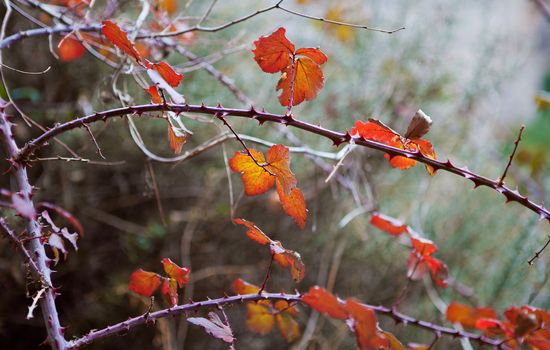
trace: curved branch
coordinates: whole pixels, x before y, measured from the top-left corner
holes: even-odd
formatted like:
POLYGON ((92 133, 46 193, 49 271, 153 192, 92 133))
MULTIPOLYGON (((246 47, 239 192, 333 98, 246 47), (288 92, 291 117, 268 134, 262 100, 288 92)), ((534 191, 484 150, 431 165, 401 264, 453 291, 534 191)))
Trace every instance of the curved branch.
POLYGON ((186 112, 213 115, 221 115, 247 118, 256 120, 261 124, 268 122, 276 123, 294 127, 326 138, 331 140, 335 146, 352 141, 358 145, 387 153, 391 156, 403 156, 431 166, 436 170, 443 170, 465 178, 473 182, 475 187, 486 186, 504 195, 507 202, 516 202, 538 214, 541 220, 547 220, 550 224, 550 211, 541 204, 536 204, 517 190, 513 190, 498 182, 470 171, 467 167, 456 167, 450 160, 444 161, 437 160, 426 157, 419 151, 407 151, 369 140, 365 140, 358 137, 352 137, 348 132, 344 133, 335 131, 297 119, 290 115, 275 114, 263 110, 259 111, 252 107, 248 109, 226 108, 220 105, 214 106, 181 104, 147 104, 113 109, 78 118, 55 126, 35 139, 28 142, 12 159, 17 162, 25 162, 29 156, 45 145, 52 138, 64 132, 77 128, 82 127, 86 124, 115 117, 134 114, 140 116, 147 112, 164 111, 171 111, 177 113, 186 112))
MULTIPOLYGON (((301 302, 301 294, 272 293, 253 294, 226 296, 221 298, 189 303, 141 315, 99 330, 93 330, 81 337, 69 342, 68 349, 77 349, 85 345, 115 334, 125 333, 136 326, 153 323, 157 320, 163 318, 182 314, 203 308, 216 308, 220 306, 264 300, 276 301, 281 300, 297 303, 301 302)), ((379 314, 390 317, 399 323, 425 329, 436 334, 440 334, 449 336, 466 338, 472 341, 476 341, 480 344, 492 346, 499 349, 502 345, 502 341, 473 333, 457 330, 414 318, 387 307, 364 304, 379 314)))

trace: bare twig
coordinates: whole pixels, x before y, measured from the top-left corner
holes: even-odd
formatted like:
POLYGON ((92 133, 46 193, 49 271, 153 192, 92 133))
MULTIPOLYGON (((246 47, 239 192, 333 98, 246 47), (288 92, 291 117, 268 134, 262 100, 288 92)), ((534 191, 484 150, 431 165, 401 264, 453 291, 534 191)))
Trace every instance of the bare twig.
POLYGON ((260 296, 265 289, 268 281, 270 277, 272 266, 274 259, 275 254, 271 254, 270 262, 269 263, 264 279, 258 293, 260 296))
POLYGON ((534 261, 538 258, 540 257, 540 256, 543 252, 550 244, 550 234, 548 238, 548 239, 544 245, 544 246, 540 248, 528 262, 529 265, 533 265, 534 261))
POLYGON ((503 185, 504 183, 505 178, 510 167, 521 139, 522 134, 525 128, 525 125, 522 125, 519 132, 518 136, 515 142, 514 143, 514 147, 512 153, 510 154, 508 162, 502 175, 498 180, 498 185, 503 185))

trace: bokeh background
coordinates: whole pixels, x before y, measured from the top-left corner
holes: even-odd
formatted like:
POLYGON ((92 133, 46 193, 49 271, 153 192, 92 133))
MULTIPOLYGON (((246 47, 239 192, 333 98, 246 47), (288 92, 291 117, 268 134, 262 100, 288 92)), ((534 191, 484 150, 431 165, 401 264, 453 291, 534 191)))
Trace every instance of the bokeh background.
MULTIPOLYGON (((303 291, 317 283, 344 297, 352 296, 372 304, 391 305, 406 283, 407 247, 369 225, 369 212, 375 209, 404 221, 439 245, 437 256, 448 265, 452 283, 445 289, 436 288, 429 280, 412 283, 399 310, 418 318, 452 326, 444 320, 445 305, 452 301, 491 306, 501 312, 509 306, 528 304, 550 310, 550 254, 545 254, 531 267, 526 262, 547 239, 550 226, 524 207, 504 203, 503 196, 484 188, 473 191, 471 182, 442 171, 430 178, 421 165, 406 171, 391 168, 380 153, 360 148, 350 153, 331 182, 324 181, 336 161, 294 153, 291 164, 309 205, 308 227, 301 232, 281 210, 274 193, 243 198, 241 181, 235 173, 228 178, 225 160, 241 147, 233 140, 181 163, 166 163, 150 160, 136 145, 123 118, 91 126, 108 164, 56 161, 33 161, 30 176, 37 189, 35 199, 54 202, 75 214, 85 226, 86 235, 79 240, 79 250, 57 265, 53 280, 62 290, 57 304, 69 337, 141 314, 148 309, 148 301, 128 291, 128 276, 138 267, 161 273, 160 258, 167 257, 192 269, 192 279, 181 298, 198 300, 230 293, 232 280, 239 277, 260 285, 270 258, 266 251, 245 237, 243 229, 231 224, 231 212, 253 221, 268 234, 301 253, 307 269, 306 278, 296 286, 285 270, 275 267, 267 288, 272 291, 303 291), (232 182, 233 206, 227 181, 232 182)), ((215 33, 199 33, 180 44, 205 60, 193 61, 174 51, 161 49, 148 42, 151 57, 165 58, 186 76, 178 89, 192 103, 247 106, 204 69, 205 61, 227 76, 254 105, 283 114, 274 90, 278 77, 261 72, 250 52, 254 40, 283 26, 296 46, 320 46, 330 59, 323 67, 326 83, 318 98, 294 108, 296 117, 337 130, 350 130, 355 121, 375 117, 403 132, 413 114, 420 107, 434 120, 429 136, 440 159, 450 159, 488 177, 497 178, 502 173, 521 124, 527 128, 506 182, 537 202, 550 203, 550 19, 534 1, 502 0, 473 1, 395 0, 301 1, 285 0, 283 6, 311 15, 389 29, 407 27, 393 35, 325 24, 275 10, 215 33)), ((27 75, 4 69, 6 80, 1 93, 8 91, 21 110, 45 127, 86 114, 120 106, 112 90, 114 69, 89 54, 75 61, 61 62, 52 53, 60 37, 53 36, 51 50, 46 36, 23 40, 2 51, 5 65, 32 72, 52 66, 45 75, 27 75)), ((0 342, 3 348, 34 349, 46 338, 41 316, 25 321, 28 304, 26 275, 16 250, 5 239, 0 241, 0 342)), ((307 336, 290 345, 275 331, 262 337, 245 330, 245 307, 227 308, 240 349, 354 349, 354 339, 343 322, 334 322, 301 307, 300 323, 307 336)), ((91 345, 89 349, 222 349, 227 346, 176 317, 91 345)), ((240 133, 291 146, 305 145, 317 151, 338 152, 327 140, 295 130, 244 120, 229 120, 240 133)), ((218 1, 204 24, 213 27, 270 5, 273 1, 242 1, 218 1)), ((170 158, 165 121, 147 119, 135 121, 149 151, 170 158)), ((103 163, 85 130, 74 130, 60 139, 83 157, 103 163)), ((194 133, 183 149, 191 149, 221 132, 219 124, 192 119, 185 123, 194 133)), ((430 343, 434 335, 412 327, 397 326, 380 316, 381 327, 395 333, 403 342, 430 343)), ((176 14, 190 25, 200 18, 211 1, 179 0, 176 14)), ((122 70, 116 86, 129 95, 131 103, 147 103, 149 99, 127 70, 122 70)), ((122 24, 132 25, 141 9, 138 1, 117 1, 119 7, 110 17, 122 24)), ((15 12, 7 25, 8 35, 36 26, 15 12)), ((19 145, 40 133, 16 118, 19 145)), ((71 156, 65 149, 54 142, 39 152, 39 157, 71 156)), ((442 338, 434 349, 467 349, 469 344, 442 338)), ((15 2, 27 13, 51 25, 52 20, 23 2, 15 2)), ((89 21, 102 19, 107 1, 96 1, 89 21)), ((10 187, 8 175, 2 175, 2 187, 10 187)))

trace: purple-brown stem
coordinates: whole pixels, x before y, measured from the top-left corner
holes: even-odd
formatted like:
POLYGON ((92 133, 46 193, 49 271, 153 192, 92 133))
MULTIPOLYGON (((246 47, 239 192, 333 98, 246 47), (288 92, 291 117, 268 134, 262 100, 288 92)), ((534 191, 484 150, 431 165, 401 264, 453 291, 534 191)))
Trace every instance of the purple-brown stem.
POLYGON ((512 152, 509 157, 509 159, 502 176, 498 179, 498 185, 503 185, 504 183, 505 178, 510 167, 521 139, 522 134, 525 128, 525 125, 522 125, 519 132, 518 136, 515 142, 514 143, 514 147, 512 152))
MULTIPOLYGON (((301 294, 269 293, 263 293, 260 295, 255 293, 253 294, 226 296, 221 298, 189 303, 141 315, 99 330, 93 330, 81 337, 69 342, 68 349, 77 349, 85 345, 115 334, 125 333, 136 326, 150 323, 161 318, 178 315, 204 308, 218 308, 222 306, 237 304, 247 302, 255 302, 263 300, 275 301, 282 300, 292 303, 301 303, 301 294)), ((396 323, 400 323, 425 329, 435 334, 451 336, 456 338, 461 337, 477 342, 481 345, 491 346, 498 349, 502 347, 503 341, 464 331, 457 330, 414 318, 401 313, 391 308, 364 304, 366 306, 372 309, 377 313, 394 319, 396 323)))
POLYGON ((270 277, 272 267, 275 255, 272 252, 269 264, 263 281, 258 293, 260 296, 265 289, 268 281, 270 277))
POLYGON ((130 114, 142 115, 143 113, 167 110, 177 113, 183 112, 216 115, 222 115, 255 119, 261 124, 265 122, 277 123, 294 127, 329 139, 337 146, 343 143, 348 143, 353 139, 355 144, 387 153, 391 156, 403 156, 431 166, 436 170, 443 170, 465 178, 473 182, 475 187, 486 186, 504 195, 507 202, 514 201, 531 210, 550 223, 550 211, 543 206, 537 204, 520 194, 517 190, 513 190, 498 182, 470 171, 467 167, 456 167, 450 160, 442 161, 426 157, 419 151, 408 151, 396 148, 380 143, 351 136, 348 132, 343 133, 324 128, 298 119, 283 115, 257 110, 253 107, 249 109, 226 108, 220 105, 214 106, 179 104, 148 104, 143 105, 124 107, 99 112, 54 126, 37 138, 29 142, 18 152, 11 159, 17 162, 23 162, 31 155, 43 146, 54 137, 64 132, 80 127, 85 124, 116 117, 120 117, 130 114))
MULTIPOLYGON (((61 326, 55 302, 56 293, 55 288, 52 288, 51 275, 52 272, 48 265, 49 261, 40 238, 42 234, 40 223, 35 219, 28 219, 26 228, 28 233, 32 239, 29 240, 29 247, 37 268, 43 279, 46 288, 43 297, 40 301, 41 309, 48 335, 48 342, 53 350, 62 350, 66 349, 67 343, 63 335, 64 331, 63 327, 61 326)), ((21 151, 16 143, 11 129, 12 125, 9 121, 6 113, 6 109, 8 105, 5 101, 0 100, 0 131, 3 141, 5 153, 10 157, 14 157, 21 151)), ((25 164, 16 164, 12 170, 12 175, 22 196, 23 200, 27 201, 26 206, 34 209, 34 204, 32 200, 32 187, 29 181, 25 164)))

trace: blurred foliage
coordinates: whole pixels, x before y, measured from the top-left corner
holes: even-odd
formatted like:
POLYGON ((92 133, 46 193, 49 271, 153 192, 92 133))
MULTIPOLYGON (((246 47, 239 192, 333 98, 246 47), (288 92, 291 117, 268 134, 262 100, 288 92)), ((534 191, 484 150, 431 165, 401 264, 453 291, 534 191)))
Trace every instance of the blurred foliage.
MULTIPOLYGON (((375 116, 401 132, 419 107, 435 120, 429 136, 440 158, 447 158, 494 179, 501 175, 521 123, 527 126, 516 160, 505 182, 540 202, 550 203, 550 137, 550 109, 536 110, 534 98, 538 91, 550 91, 549 62, 539 38, 548 37, 549 25, 540 22, 530 2, 502 1, 467 1, 444 5, 434 1, 352 1, 288 1, 288 6, 312 15, 387 28, 407 27, 404 31, 390 35, 320 23, 274 11, 216 33, 203 33, 187 48, 202 58, 225 49, 233 50, 212 64, 231 79, 257 106, 283 113, 275 95, 276 76, 262 73, 248 52, 254 39, 284 25, 291 40, 298 46, 320 46, 330 59, 324 67, 325 86, 317 99, 294 108, 299 118, 338 130, 350 130, 355 120, 375 116)), ((308 227, 302 232, 283 214, 273 194, 241 198, 242 185, 235 174, 230 177, 238 204, 236 215, 256 222, 265 232, 302 254, 307 269, 306 278, 296 287, 283 269, 275 268, 267 289, 274 291, 306 290, 312 284, 324 285, 343 297, 354 296, 368 303, 390 305, 405 285, 407 249, 369 225, 369 214, 362 214, 347 223, 342 219, 358 207, 356 198, 406 222, 439 245, 438 257, 448 265, 456 284, 473 290, 473 296, 463 297, 458 288, 436 289, 427 282, 413 282, 400 310, 420 318, 445 324, 444 317, 437 308, 438 302, 465 301, 504 310, 507 306, 527 303, 550 309, 550 294, 547 281, 550 274, 549 253, 530 268, 526 262, 546 239, 549 227, 528 210, 517 205, 504 206, 502 195, 486 189, 470 191, 472 183, 442 171, 429 178, 421 166, 405 171, 391 169, 380 153, 359 148, 350 154, 338 172, 355 186, 353 194, 334 180, 324 183, 327 173, 302 154, 293 154, 291 165, 306 196, 310 213, 308 227)), ((125 163, 111 166, 59 161, 33 162, 29 173, 38 190, 35 198, 55 202, 75 214, 83 223, 87 234, 79 241, 79 250, 57 266, 54 279, 61 289, 58 305, 69 338, 145 312, 149 302, 127 291, 128 276, 138 267, 157 272, 162 256, 191 268, 194 278, 182 300, 214 298, 230 292, 231 281, 238 276, 260 285, 270 258, 230 223, 229 187, 223 158, 240 149, 238 142, 228 142, 181 164, 152 163, 164 211, 159 213, 146 157, 132 142, 125 119, 93 124, 92 129, 108 161, 125 163), (161 214, 169 224, 162 226, 161 214)), ((44 37, 21 40, 2 52, 5 64, 32 72, 52 66, 46 75, 24 75, 4 69, 8 88, 21 110, 45 126, 120 105, 111 91, 113 70, 89 55, 75 62, 59 62, 49 53, 48 40, 44 37)), ((0 240, 0 270, 3 295, 0 310, 0 343, 14 349, 33 349, 46 337, 40 316, 26 322, 25 274, 15 259, 16 253, 6 240, 0 240)), ((126 337, 112 337, 88 348, 92 349, 135 347, 147 349, 223 349, 224 345, 178 319, 166 319, 151 327, 139 327, 126 337)), ((199 66, 189 66, 181 55, 160 50, 152 53, 187 71, 180 90, 191 103, 243 106, 226 88, 199 66)), ((344 324, 320 319, 308 349, 352 349, 355 343, 344 324)), ((279 335, 256 336, 244 328, 244 307, 227 309, 238 340, 237 348, 272 349, 289 347, 279 335)), ((265 6, 268 1, 218 2, 207 24, 215 26, 265 6)), ((165 121, 135 120, 149 150, 169 157, 165 121)), ((238 132, 290 145, 281 132, 283 127, 230 118, 238 132)), ((62 134, 60 140, 87 159, 101 160, 85 129, 62 134)), ((397 326, 380 316, 383 328, 395 333, 403 341, 430 343, 433 336, 416 328, 397 326)), ((194 134, 183 149, 191 149, 218 133, 218 126, 198 121, 185 121, 194 134)), ((139 104, 149 99, 131 77, 122 75, 117 86, 139 104)), ((317 150, 336 151, 330 143, 314 135, 292 130, 303 143, 317 150)), ((184 16, 199 16, 207 8, 209 1, 179 1, 184 16)), ((122 1, 118 21, 130 25, 138 12, 137 2, 122 1)), ((16 118, 19 144, 40 133, 16 118)), ((54 142, 39 152, 39 157, 70 156, 63 147, 54 142)), ((9 33, 29 28, 29 23, 18 15, 10 20, 9 33)), ((459 342, 442 338, 435 349, 459 349, 459 342)), ((311 312, 303 308, 300 317, 303 330, 311 312)), ((2 176, 2 187, 9 187, 8 176, 2 176)))

